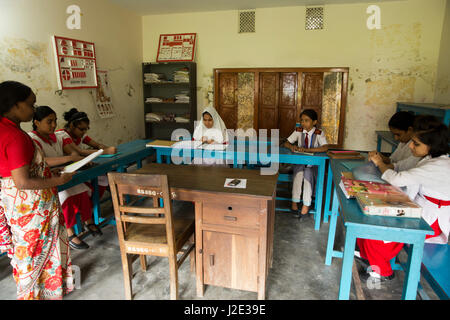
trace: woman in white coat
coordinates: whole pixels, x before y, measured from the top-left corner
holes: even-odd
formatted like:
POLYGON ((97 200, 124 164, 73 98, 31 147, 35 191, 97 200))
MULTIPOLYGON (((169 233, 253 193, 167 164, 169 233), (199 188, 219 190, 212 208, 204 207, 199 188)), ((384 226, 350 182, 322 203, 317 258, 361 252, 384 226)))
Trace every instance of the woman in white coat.
MULTIPOLYGON (((417 116, 414 123, 414 132, 409 146, 414 156, 421 158, 416 167, 408 170, 397 172, 388 166, 379 155, 374 155, 368 158, 382 171, 382 179, 395 186, 406 187, 406 192, 413 201, 422 207, 422 218, 434 229, 434 234, 426 237, 426 242, 447 243, 450 229, 450 159, 448 155, 448 127, 432 116, 417 116)), ((358 239, 361 257, 369 260, 370 264, 378 266, 380 271, 377 275, 375 271, 370 272, 369 276, 383 279, 392 277, 393 273, 389 261, 398 254, 404 244, 364 239, 358 239)))
MULTIPOLYGON (((194 131, 193 138, 194 140, 201 141, 205 144, 216 145, 224 144, 228 143, 228 137, 225 124, 218 113, 215 108, 208 106, 203 111, 200 118, 194 131)), ((194 158, 194 164, 205 164, 209 165, 216 164, 224 164, 224 159, 218 159, 208 158, 194 158)), ((224 150, 223 148, 217 148, 219 151, 220 149, 224 150)))

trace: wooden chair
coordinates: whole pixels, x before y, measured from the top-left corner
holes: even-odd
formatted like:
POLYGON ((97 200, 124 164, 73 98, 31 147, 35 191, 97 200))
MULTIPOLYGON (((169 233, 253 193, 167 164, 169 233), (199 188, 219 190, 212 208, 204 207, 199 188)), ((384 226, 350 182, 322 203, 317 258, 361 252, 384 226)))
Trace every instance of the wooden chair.
POLYGON ((168 257, 170 273, 170 299, 178 299, 178 269, 190 253, 191 272, 195 272, 194 217, 182 216, 178 218, 173 216, 167 175, 134 174, 110 172, 108 177, 111 190, 120 247, 123 269, 126 299, 132 300, 132 263, 139 254, 141 261, 141 266, 144 271, 147 269, 146 260, 147 255, 153 256, 168 257), (165 207, 158 207, 158 201, 161 197, 165 207), (181 253, 181 257, 177 261, 177 253, 181 253), (187 248, 182 250, 186 243, 187 248))

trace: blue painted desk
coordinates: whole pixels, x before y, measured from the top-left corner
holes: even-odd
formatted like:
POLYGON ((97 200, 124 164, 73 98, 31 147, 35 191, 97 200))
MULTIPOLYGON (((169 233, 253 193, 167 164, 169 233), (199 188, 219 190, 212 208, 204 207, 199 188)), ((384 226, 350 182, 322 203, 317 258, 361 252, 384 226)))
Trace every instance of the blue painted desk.
POLYGON ((352 269, 356 239, 361 238, 379 240, 391 241, 411 244, 411 253, 408 257, 403 288, 402 299, 415 300, 420 277, 420 273, 425 237, 428 234, 433 234, 431 227, 422 219, 403 218, 374 216, 365 215, 359 207, 355 199, 347 199, 339 186, 342 171, 348 171, 350 167, 362 162, 361 160, 344 160, 330 159, 330 169, 329 174, 332 178, 334 183, 334 189, 331 218, 330 222, 325 264, 330 265, 333 257, 343 258, 339 294, 339 299, 349 299, 352 276, 352 269), (345 231, 345 241, 344 252, 334 251, 334 243, 336 230, 337 220, 340 211, 342 215, 345 231))
POLYGON ((116 156, 103 158, 99 157, 93 160, 94 166, 84 170, 82 170, 75 174, 70 182, 58 187, 58 191, 61 191, 81 183, 90 182, 94 189, 92 197, 94 220, 96 224, 102 223, 105 219, 101 218, 100 211, 100 203, 98 187, 98 177, 106 174, 112 171, 125 172, 127 167, 136 162, 138 168, 142 168, 142 160, 152 154, 154 151, 144 145, 150 140, 135 140, 130 142, 124 143, 117 147, 118 153, 116 156))
MULTIPOLYGON (((315 230, 319 230, 320 226, 322 210, 322 205, 324 194, 324 186, 325 172, 327 167, 325 162, 330 158, 324 153, 317 153, 313 155, 307 155, 295 153, 284 147, 280 147, 278 153, 270 153, 270 142, 261 143, 253 141, 240 142, 236 142, 233 150, 205 152, 205 150, 199 149, 178 149, 175 155, 181 155, 190 162, 194 155, 198 157, 202 156, 209 158, 227 159, 228 163, 232 163, 234 168, 242 168, 243 164, 259 164, 268 165, 272 163, 301 164, 318 166, 318 175, 316 185, 315 201, 314 202, 315 208, 310 210, 310 214, 314 214, 315 224, 315 230), (259 152, 261 145, 264 149, 259 152)), ((151 148, 156 150, 157 163, 162 163, 165 156, 166 163, 171 163, 172 148, 152 146, 151 148)))

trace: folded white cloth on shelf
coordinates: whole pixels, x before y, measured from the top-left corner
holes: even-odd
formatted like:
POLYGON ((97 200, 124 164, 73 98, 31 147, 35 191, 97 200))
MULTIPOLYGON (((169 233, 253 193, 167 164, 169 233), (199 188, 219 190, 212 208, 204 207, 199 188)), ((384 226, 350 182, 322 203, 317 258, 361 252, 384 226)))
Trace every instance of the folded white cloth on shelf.
POLYGON ((157 122, 162 121, 162 116, 159 115, 155 113, 147 113, 145 116, 145 120, 148 122, 157 122))

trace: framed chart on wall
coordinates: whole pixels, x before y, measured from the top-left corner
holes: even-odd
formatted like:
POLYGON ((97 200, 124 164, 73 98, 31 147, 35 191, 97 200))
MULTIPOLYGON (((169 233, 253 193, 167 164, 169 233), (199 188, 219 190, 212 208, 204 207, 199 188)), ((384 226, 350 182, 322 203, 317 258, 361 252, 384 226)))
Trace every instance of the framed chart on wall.
POLYGON ((196 37, 196 33, 186 33, 182 34, 161 34, 160 36, 156 61, 160 62, 191 61, 194 61, 196 37))
POLYGON ((109 80, 108 72, 105 70, 97 70, 97 78, 98 86, 96 90, 96 94, 95 99, 96 104, 98 113, 101 118, 110 118, 115 116, 111 95, 111 90, 109 80))
POLYGON ((85 41, 61 37, 57 36, 53 36, 53 43, 56 61, 57 77, 59 90, 87 88, 97 88, 98 85, 96 71, 96 56, 94 43, 85 41))

